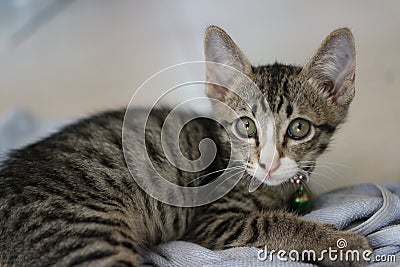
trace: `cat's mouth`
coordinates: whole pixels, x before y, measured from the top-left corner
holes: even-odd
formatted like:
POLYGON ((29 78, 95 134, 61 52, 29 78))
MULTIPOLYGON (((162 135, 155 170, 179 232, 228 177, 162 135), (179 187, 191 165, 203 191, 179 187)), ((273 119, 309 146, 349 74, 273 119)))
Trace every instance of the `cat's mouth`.
POLYGON ((272 173, 260 167, 255 164, 247 164, 246 172, 252 176, 252 179, 255 179, 262 183, 267 185, 274 186, 279 185, 283 183, 288 182, 295 184, 308 183, 310 179, 308 172, 298 167, 297 164, 294 166, 288 167, 288 162, 272 173))

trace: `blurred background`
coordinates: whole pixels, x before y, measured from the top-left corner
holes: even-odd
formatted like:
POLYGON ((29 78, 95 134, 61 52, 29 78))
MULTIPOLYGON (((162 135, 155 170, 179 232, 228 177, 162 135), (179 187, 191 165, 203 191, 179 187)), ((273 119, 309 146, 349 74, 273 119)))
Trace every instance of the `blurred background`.
POLYGON ((400 163, 399 159, 400 137, 400 106, 398 102, 400 98, 400 1, 235 1, 230 0, 186 1, 169 1, 45 0, 0 0, 0 119, 7 116, 12 109, 21 108, 48 120, 59 121, 69 120, 102 110, 126 106, 137 88, 150 76, 166 67, 183 62, 203 59, 203 34, 206 27, 212 24, 220 26, 227 31, 255 65, 277 62, 303 64, 328 33, 339 27, 349 27, 355 36, 357 51, 356 96, 348 121, 337 134, 330 152, 321 158, 321 166, 314 177, 314 187, 318 192, 345 185, 366 182, 400 181, 400 163))

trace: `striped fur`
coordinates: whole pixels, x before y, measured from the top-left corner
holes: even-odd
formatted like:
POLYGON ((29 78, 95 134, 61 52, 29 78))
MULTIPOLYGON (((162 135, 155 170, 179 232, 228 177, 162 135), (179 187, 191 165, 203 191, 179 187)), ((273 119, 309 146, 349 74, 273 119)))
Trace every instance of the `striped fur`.
MULTIPOLYGON (((122 140, 121 136, 124 111, 113 111, 96 115, 78 122, 43 140, 12 153, 0 172, 0 266, 140 266, 144 254, 158 244, 173 240, 188 240, 216 250, 239 246, 267 247, 271 249, 299 250, 312 249, 319 252, 330 247, 335 248, 337 238, 345 238, 348 243, 347 249, 363 250, 370 248, 366 239, 352 233, 338 231, 329 226, 304 220, 287 211, 286 206, 294 187, 285 183, 275 187, 263 186, 251 194, 247 189, 247 180, 243 180, 228 194, 214 203, 199 208, 183 208, 166 205, 146 194, 134 181, 127 167, 122 149, 122 140)), ((250 65, 227 34, 217 27, 211 27, 206 31, 206 50, 227 48, 229 64, 243 70, 261 89, 271 108, 276 122, 279 153, 289 156, 298 162, 315 160, 328 147, 330 138, 336 129, 345 119, 353 95, 350 80, 336 79, 337 86, 326 83, 324 75, 332 74, 337 70, 330 65, 321 75, 313 64, 323 64, 320 54, 329 52, 329 45, 334 45, 337 38, 348 38, 349 31, 343 29, 330 35, 316 55, 311 58, 305 68, 278 64, 255 67, 250 65), (307 142, 295 143, 284 134, 288 121, 306 114, 312 122, 315 133, 307 142), (207 46, 215 38, 220 38, 217 46, 207 46)), ((229 141, 221 126, 208 120, 197 120, 187 125, 180 134, 183 154, 191 160, 199 158, 198 143, 206 137, 214 139, 218 147, 218 155, 210 168, 198 173, 193 173, 181 171, 168 162, 159 144, 162 125, 169 110, 156 109, 150 116, 146 134, 147 147, 153 164, 172 182, 182 185, 199 185, 198 177, 226 167, 226 157, 229 153, 229 141)), ((234 109, 243 112, 247 109, 234 95, 224 95, 224 101, 234 109)), ((248 112, 267 112, 265 99, 255 99, 248 112)), ((137 164, 134 175, 153 179, 145 167, 137 164)), ((343 262, 331 263, 325 260, 319 264, 337 266, 354 264, 343 262)), ((258 156, 259 144, 254 142, 252 150, 252 159, 258 156)), ((136 109, 137 120, 143 119, 143 112, 136 109)), ((137 129, 133 128, 129 134, 134 140, 137 129)), ((221 58, 226 51, 219 51, 215 56, 221 58)), ((210 97, 218 97, 222 94, 209 92, 210 97)), ((313 166, 302 166, 306 170, 312 172, 313 166)))

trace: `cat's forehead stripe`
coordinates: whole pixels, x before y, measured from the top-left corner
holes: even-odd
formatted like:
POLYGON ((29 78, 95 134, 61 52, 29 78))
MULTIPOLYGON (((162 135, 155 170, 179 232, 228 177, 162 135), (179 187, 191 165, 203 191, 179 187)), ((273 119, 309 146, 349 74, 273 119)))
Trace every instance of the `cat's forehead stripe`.
POLYGON ((276 113, 279 113, 282 106, 284 102, 284 99, 282 95, 280 95, 279 100, 279 102, 277 106, 276 113))
POLYGON ((291 104, 288 104, 286 108, 287 118, 288 118, 292 115, 293 111, 293 108, 291 104))

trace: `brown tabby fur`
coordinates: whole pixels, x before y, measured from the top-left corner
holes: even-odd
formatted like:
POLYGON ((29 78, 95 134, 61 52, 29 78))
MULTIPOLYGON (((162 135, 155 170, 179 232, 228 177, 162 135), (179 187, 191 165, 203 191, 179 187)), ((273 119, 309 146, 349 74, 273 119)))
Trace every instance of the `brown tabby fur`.
MULTIPOLYGON (((350 232, 338 231, 331 226, 305 220, 285 210, 293 187, 286 183, 273 187, 264 185, 251 194, 248 190, 246 180, 242 180, 229 194, 212 204, 196 208, 183 208, 166 205, 149 196, 136 185, 126 165, 122 149, 121 133, 124 111, 114 111, 96 115, 78 122, 45 139, 12 153, 0 172, 0 266, 139 266, 146 251, 161 243, 173 240, 185 240, 194 242, 211 249, 218 250, 239 246, 267 247, 271 249, 298 250, 313 249, 318 252, 329 247, 335 248, 337 239, 344 238, 348 241, 347 249, 365 250, 369 248, 367 239, 350 232)), ((347 66, 349 74, 338 78, 332 58, 338 62, 348 59, 349 55, 339 54, 350 50, 350 56, 355 58, 352 34, 346 29, 340 29, 330 34, 317 52, 303 68, 278 64, 256 67, 252 66, 226 33, 217 27, 211 25, 206 32, 206 59, 218 62, 219 58, 213 58, 213 51, 218 48, 225 58, 224 62, 244 72, 258 85, 269 103, 276 122, 278 151, 282 155, 289 156, 297 161, 315 161, 325 150, 334 131, 345 119, 349 105, 354 95, 354 58, 347 66), (312 122, 314 131, 312 138, 306 142, 293 142, 285 133, 287 122, 305 115, 312 122)), ((146 132, 152 160, 162 172, 177 184, 185 184, 206 173, 224 168, 224 154, 229 145, 221 127, 207 120, 199 120, 188 125, 183 130, 180 137, 187 146, 181 149, 189 159, 198 158, 197 142, 208 136, 217 141, 220 153, 212 167, 203 172, 194 174, 181 171, 168 164, 160 145, 160 134, 162 123, 169 111, 160 109, 153 111, 146 132)), ((236 111, 243 105, 233 94, 224 94, 221 98, 236 111)), ((330 266, 360 264, 345 262, 331 262, 324 260, 318 264, 330 266)), ((142 166, 137 166, 135 175, 146 177, 147 170, 142 166)), ((208 87, 208 96, 219 97, 213 91, 218 89, 208 87)), ((255 99, 254 104, 258 110, 262 110, 263 103, 255 99)), ((311 173, 313 166, 302 166, 298 166, 311 173)), ((143 119, 141 110, 136 110, 138 120, 143 119)), ((129 134, 134 140, 136 131, 132 129, 129 134)), ((255 158, 258 148, 253 147, 255 158)))

